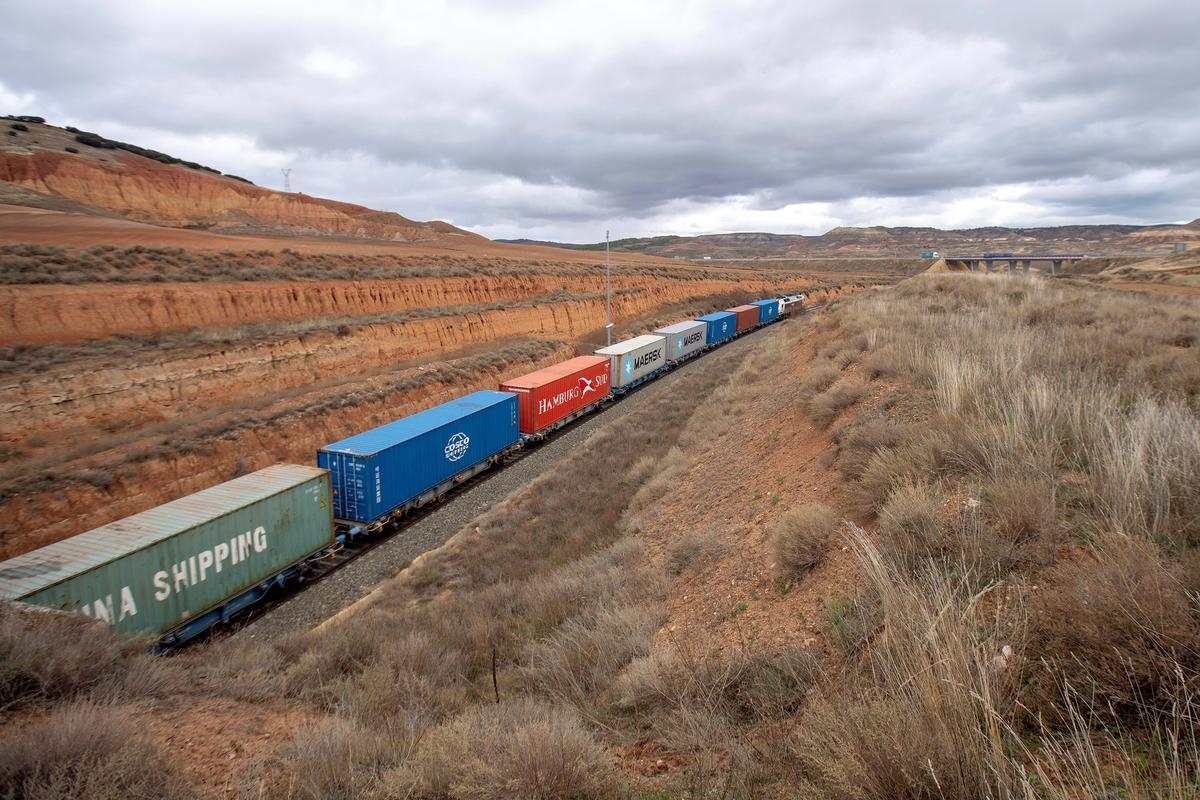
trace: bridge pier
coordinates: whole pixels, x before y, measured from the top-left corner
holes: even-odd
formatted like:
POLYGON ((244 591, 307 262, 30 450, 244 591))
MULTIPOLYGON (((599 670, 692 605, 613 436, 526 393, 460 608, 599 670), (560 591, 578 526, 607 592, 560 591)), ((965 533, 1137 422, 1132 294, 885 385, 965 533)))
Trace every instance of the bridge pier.
POLYGON ((1021 263, 1022 271, 1024 275, 1028 275, 1030 271, 1031 262, 1028 260, 1023 260, 1021 263))
POLYGON ((989 274, 994 271, 995 265, 993 261, 989 260, 985 260, 984 263, 985 272, 989 274))
POLYGON ((1054 260, 1050 263, 1052 264, 1051 273, 1054 274, 1059 274, 1062 269, 1063 260, 1054 260))
POLYGON ((1016 261, 1011 260, 1006 263, 1006 270, 1007 274, 1011 275, 1015 273, 1016 269, 1017 263, 1016 261))

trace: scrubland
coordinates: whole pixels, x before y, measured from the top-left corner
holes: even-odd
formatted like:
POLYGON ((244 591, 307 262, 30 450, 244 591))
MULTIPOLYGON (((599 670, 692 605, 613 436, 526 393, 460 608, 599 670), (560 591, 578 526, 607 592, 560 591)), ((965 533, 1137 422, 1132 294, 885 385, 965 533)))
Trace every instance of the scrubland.
POLYGON ((618 425, 603 428, 547 473, 403 571, 354 614, 315 631, 263 645, 223 639, 168 658, 151 658, 80 619, 5 611, 0 619, 0 703, 8 719, 0 761, 2 793, 20 797, 113 796, 215 794, 194 765, 204 707, 231 703, 241 715, 286 718, 288 733, 266 748, 205 767, 229 773, 230 791, 241 797, 1034 798, 1195 798, 1200 795, 1200 369, 1200 313, 1186 302, 998 276, 940 275, 845 299, 809 321, 790 321, 704 358, 618 425), (738 604, 704 626, 738 633, 727 647, 663 633, 668 616, 688 607, 679 587, 718 593, 715 565, 759 557, 774 579, 761 590, 774 609, 801 595, 821 598, 815 637, 770 638, 789 623, 738 604), (749 521, 750 532, 688 526, 676 491, 708 481, 723 491, 729 518, 749 521), (829 486, 751 493, 743 463, 826 476, 829 486), (195 708, 192 751, 174 749, 135 724, 148 716, 195 708), (811 465, 768 447, 780 434, 821 454, 811 465), (764 452, 714 471, 713 457, 751 442, 764 452), (829 578, 833 565, 854 579, 849 592, 829 578))

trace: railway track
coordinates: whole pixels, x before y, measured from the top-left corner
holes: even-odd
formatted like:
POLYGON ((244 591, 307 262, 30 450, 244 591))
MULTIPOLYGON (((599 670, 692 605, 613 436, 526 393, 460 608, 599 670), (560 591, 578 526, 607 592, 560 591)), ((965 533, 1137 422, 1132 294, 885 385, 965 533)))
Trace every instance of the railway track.
MULTIPOLYGON (((236 635, 260 638, 257 631, 263 631, 265 639, 320 621, 308 613, 297 613, 297 624, 283 623, 281 631, 266 631, 262 625, 284 608, 299 601, 310 589, 338 582, 325 579, 353 564, 367 554, 393 542, 403 533, 419 527, 428 520, 454 506, 460 499, 493 481, 501 480, 513 467, 540 453, 555 449, 557 445, 580 431, 606 420, 609 415, 643 393, 661 385, 673 375, 726 350, 727 346, 704 352, 653 380, 636 387, 593 413, 580 418, 556 431, 541 442, 523 448, 508 456, 496 466, 465 481, 422 508, 387 526, 379 533, 347 545, 323 562, 302 580, 275 592, 263 601, 244 611, 227 625, 200 640, 236 635)), ((417 551, 408 556, 397 559, 399 563, 381 570, 365 570, 368 574, 361 577, 359 588, 369 591, 373 585, 397 572, 419 554, 440 545, 447 537, 422 536, 417 551)), ((491 504, 490 500, 464 518, 452 521, 455 531, 491 504)), ((767 325, 733 341, 730 345, 747 342, 756 334, 773 326, 767 325)), ((348 595, 331 598, 330 605, 352 602, 359 598, 348 595)), ((314 603, 313 613, 333 614, 324 603, 314 603)), ((822 309, 826 304, 822 303, 806 308, 805 314, 822 309)), ((504 495, 512 490, 506 487, 504 495)))

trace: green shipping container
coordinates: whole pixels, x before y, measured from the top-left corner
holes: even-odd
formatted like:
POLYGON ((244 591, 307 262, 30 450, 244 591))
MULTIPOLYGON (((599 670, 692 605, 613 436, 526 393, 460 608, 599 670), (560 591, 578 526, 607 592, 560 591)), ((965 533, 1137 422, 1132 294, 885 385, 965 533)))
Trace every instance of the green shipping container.
POLYGON ((165 634, 248 590, 332 543, 332 518, 329 471, 300 465, 275 465, 0 563, 0 600, 14 600, 63 610, 78 610, 112 624, 119 632, 165 634))

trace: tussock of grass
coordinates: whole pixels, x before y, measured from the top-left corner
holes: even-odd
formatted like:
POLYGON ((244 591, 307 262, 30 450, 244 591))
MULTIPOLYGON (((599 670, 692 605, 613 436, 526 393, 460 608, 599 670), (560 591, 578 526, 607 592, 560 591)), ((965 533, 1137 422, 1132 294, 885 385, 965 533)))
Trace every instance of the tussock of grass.
POLYGON ((0 797, 36 800, 68 800, 73 797, 100 800, 160 797, 187 798, 196 796, 194 790, 148 740, 141 735, 135 721, 127 712, 88 704, 62 706, 22 729, 7 731, 0 740, 0 797))
POLYGON ((837 531, 838 522, 833 510, 822 504, 805 504, 790 509, 781 519, 771 537, 771 548, 780 574, 787 579, 800 579, 824 559, 837 531))

